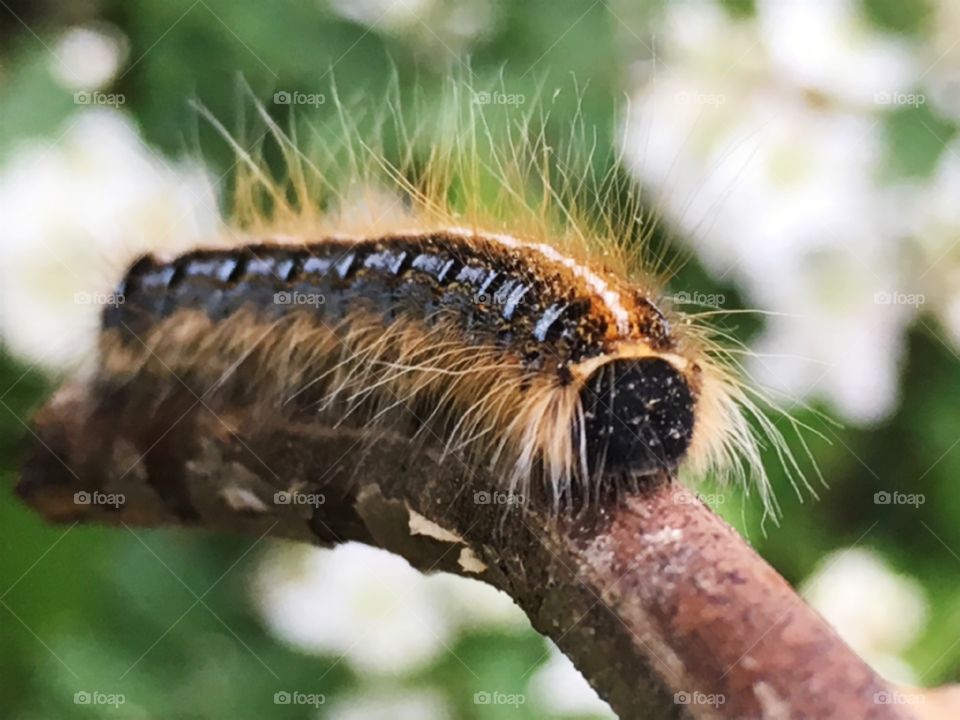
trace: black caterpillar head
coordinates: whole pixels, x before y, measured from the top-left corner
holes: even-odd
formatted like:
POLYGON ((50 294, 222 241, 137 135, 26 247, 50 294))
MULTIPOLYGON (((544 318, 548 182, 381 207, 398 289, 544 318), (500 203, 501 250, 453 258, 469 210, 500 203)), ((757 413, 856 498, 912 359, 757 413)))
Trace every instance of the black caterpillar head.
POLYGON ((675 470, 689 447, 694 427, 694 396, 686 379, 668 360, 658 357, 647 357, 638 359, 619 359, 601 366, 588 379, 580 395, 584 415, 583 432, 590 478, 609 473, 624 473, 635 476, 675 470))

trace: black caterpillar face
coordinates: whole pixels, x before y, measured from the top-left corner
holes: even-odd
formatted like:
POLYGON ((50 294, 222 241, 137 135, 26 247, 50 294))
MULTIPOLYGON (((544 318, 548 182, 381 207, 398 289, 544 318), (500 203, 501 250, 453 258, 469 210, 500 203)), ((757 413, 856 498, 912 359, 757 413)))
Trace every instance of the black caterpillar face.
POLYGON ((590 376, 580 396, 585 415, 584 428, 589 473, 591 477, 610 472, 643 475, 663 470, 674 471, 691 443, 694 423, 694 397, 684 376, 667 360, 655 356, 639 359, 617 360, 602 366, 590 376))

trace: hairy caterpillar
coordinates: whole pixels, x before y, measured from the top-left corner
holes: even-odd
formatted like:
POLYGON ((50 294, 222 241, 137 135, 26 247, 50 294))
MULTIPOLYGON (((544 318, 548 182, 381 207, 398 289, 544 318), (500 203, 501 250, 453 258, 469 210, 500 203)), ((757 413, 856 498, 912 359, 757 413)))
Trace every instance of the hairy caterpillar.
POLYGON ((633 270, 631 242, 645 230, 636 191, 626 192, 617 172, 593 177, 590 143, 582 125, 565 155, 551 146, 532 112, 502 128, 457 97, 465 88, 457 86, 442 128, 393 126, 400 159, 390 162, 382 145, 390 133, 381 119, 372 133, 358 129, 339 102, 339 143, 321 148, 319 165, 259 107, 259 116, 285 157, 286 180, 273 180, 258 148, 248 149, 210 118, 230 141, 240 161, 235 224, 207 247, 174 257, 145 256, 128 269, 115 293, 125 300, 104 311, 97 379, 106 394, 121 388, 140 388, 147 403, 184 384, 214 409, 232 404, 267 406, 266 412, 313 413, 332 425, 347 422, 367 427, 372 444, 381 425, 404 421, 421 437, 437 440, 469 468, 481 462, 503 478, 509 492, 545 491, 555 504, 587 499, 655 474, 714 469, 752 474, 767 509, 774 507, 748 417, 757 417, 782 451, 780 436, 757 410, 708 331, 659 303, 659 287, 649 274, 633 270), (587 217, 587 205, 603 209, 601 220, 587 217), (426 159, 416 154, 426 135, 430 140, 426 159))

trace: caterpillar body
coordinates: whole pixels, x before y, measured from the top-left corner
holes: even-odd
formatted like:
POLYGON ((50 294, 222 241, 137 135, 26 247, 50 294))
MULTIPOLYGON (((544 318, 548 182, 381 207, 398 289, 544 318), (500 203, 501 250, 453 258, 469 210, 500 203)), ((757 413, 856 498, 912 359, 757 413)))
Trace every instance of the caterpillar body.
MULTIPOLYGON (((104 390, 135 386, 160 392, 172 377, 209 403, 271 404, 278 412, 314 412, 322 422, 360 424, 374 443, 378 426, 402 416, 469 467, 489 467, 514 492, 544 488, 555 503, 598 496, 655 475, 677 475, 678 468, 752 470, 768 509, 773 505, 747 415, 756 411, 745 390, 705 332, 658 301, 656 285, 617 266, 618 254, 584 229, 567 205, 558 226, 543 208, 561 197, 545 172, 540 175, 543 201, 533 209, 513 188, 532 167, 527 160, 518 174, 500 164, 496 172, 515 211, 497 214, 455 207, 448 199, 454 177, 472 176, 459 153, 457 162, 434 162, 419 186, 387 166, 379 152, 369 150, 362 180, 369 186, 369 168, 387 168, 376 180, 404 198, 403 208, 358 221, 342 207, 350 202, 334 188, 342 208, 329 211, 305 179, 312 165, 261 110, 286 155, 298 208, 287 205, 288 190, 265 174, 264 165, 231 140, 245 168, 238 185, 244 231, 207 248, 171 256, 145 255, 127 269, 116 292, 125 302, 106 308, 102 317, 98 379, 104 390), (272 216, 261 210, 264 195, 273 203, 272 216)), ((328 197, 332 192, 326 174, 316 170, 328 197)), ((357 182, 357 154, 351 154, 352 184, 357 182)))

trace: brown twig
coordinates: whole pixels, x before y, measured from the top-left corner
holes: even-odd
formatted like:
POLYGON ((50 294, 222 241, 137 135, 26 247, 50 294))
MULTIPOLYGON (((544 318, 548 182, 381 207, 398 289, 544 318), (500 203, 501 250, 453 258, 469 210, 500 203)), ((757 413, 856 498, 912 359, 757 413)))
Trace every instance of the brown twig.
POLYGON ((893 691, 802 602, 783 579, 728 526, 687 491, 663 479, 627 500, 598 507, 578 518, 556 520, 532 507, 512 512, 474 496, 495 486, 467 471, 460 461, 411 444, 403 433, 385 437, 373 447, 359 441, 363 429, 317 427, 307 419, 282 421, 263 409, 214 414, 195 398, 168 399, 148 412, 126 406, 121 398, 97 399, 86 386, 68 384, 34 419, 35 438, 17 491, 49 520, 81 519, 148 526, 185 525, 233 533, 280 536, 320 544, 357 540, 397 552, 418 567, 444 570, 485 580, 512 595, 540 632, 554 639, 622 718, 892 719, 913 717, 905 706, 884 703, 882 694, 893 691), (83 504, 78 492, 124 494, 123 505, 83 504), (322 495, 320 503, 276 502, 275 492, 322 495))

